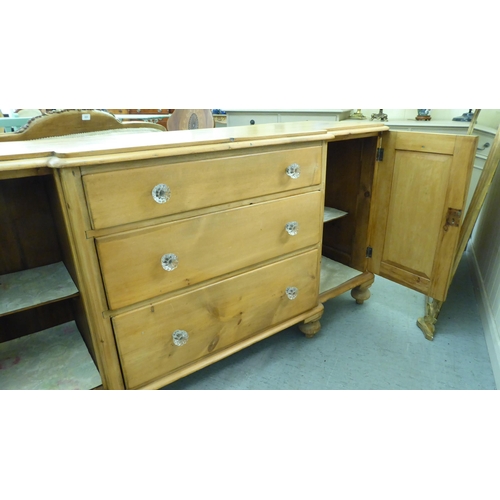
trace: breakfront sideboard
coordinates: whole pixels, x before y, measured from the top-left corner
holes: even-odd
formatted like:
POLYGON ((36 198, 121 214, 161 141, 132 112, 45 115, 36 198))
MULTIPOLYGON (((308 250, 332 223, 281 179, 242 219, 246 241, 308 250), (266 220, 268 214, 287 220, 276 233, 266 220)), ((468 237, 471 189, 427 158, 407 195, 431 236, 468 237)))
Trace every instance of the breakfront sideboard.
MULTIPOLYGON (((324 302, 348 291, 360 305, 367 299, 376 274, 439 300, 446 300, 458 238, 461 213, 464 206, 477 144, 477 137, 390 131, 385 124, 344 125, 330 122, 304 122, 133 135, 79 136, 0 144, 0 183, 18 183, 18 194, 29 184, 32 195, 29 209, 38 203, 50 205, 51 241, 60 248, 52 264, 71 282, 63 301, 50 301, 65 304, 91 356, 104 389, 157 389, 295 324, 309 338, 319 333, 324 302)), ((38 227, 25 227, 21 236, 27 246, 44 238, 31 236, 38 227)), ((38 272, 40 263, 25 262, 23 273, 38 272)), ((9 291, 5 286, 0 299, 6 304, 9 291)), ((2 338, 4 345, 22 339, 2 338)), ((37 355, 43 359, 46 353, 39 349, 37 355)), ((5 283, 13 274, 4 274, 5 283)))

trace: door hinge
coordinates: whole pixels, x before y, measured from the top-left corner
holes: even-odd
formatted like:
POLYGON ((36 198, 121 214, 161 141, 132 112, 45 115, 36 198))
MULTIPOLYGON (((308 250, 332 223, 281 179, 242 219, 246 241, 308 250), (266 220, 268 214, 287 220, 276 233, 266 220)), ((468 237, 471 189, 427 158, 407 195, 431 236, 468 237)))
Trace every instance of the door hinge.
POLYGON ((383 161, 384 152, 384 148, 377 148, 376 157, 376 161, 383 161))
POLYGON ((443 230, 447 231, 449 227, 458 227, 460 224, 462 215, 462 211, 458 209, 450 208, 449 207, 447 214, 446 223, 443 230))
POLYGON ((372 247, 367 247, 366 252, 366 257, 368 258, 372 258, 372 247))

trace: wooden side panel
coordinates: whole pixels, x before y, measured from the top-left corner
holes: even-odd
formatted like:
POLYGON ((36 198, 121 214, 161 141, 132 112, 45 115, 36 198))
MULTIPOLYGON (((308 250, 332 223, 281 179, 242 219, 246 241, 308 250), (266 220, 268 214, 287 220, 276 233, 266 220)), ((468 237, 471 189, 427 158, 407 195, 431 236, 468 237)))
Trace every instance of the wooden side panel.
POLYGON ((105 389, 124 389, 123 378, 116 348, 116 344, 110 320, 102 316, 107 307, 98 261, 95 251, 94 239, 86 239, 86 231, 90 229, 90 223, 81 181, 79 169, 63 169, 57 171, 57 184, 65 211, 64 216, 68 224, 68 241, 75 265, 76 278, 82 299, 82 305, 86 319, 85 328, 88 320, 88 333, 91 337, 95 359, 105 389))
POLYGON ((472 164, 477 141, 477 137, 396 132, 384 134, 384 160, 377 163, 376 169, 370 235, 370 245, 373 250, 372 259, 368 262, 370 271, 419 291, 439 300, 445 300, 449 284, 451 267, 459 235, 459 227, 447 225, 448 209, 464 210, 468 185, 472 171, 472 164))

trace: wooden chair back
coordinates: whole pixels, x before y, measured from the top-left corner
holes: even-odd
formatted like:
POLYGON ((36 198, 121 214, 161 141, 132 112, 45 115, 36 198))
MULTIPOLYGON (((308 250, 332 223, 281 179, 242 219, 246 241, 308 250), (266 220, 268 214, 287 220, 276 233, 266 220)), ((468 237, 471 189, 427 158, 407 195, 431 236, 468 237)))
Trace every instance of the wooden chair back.
POLYGON ((120 123, 111 113, 102 110, 89 109, 85 110, 58 110, 45 115, 32 118, 28 123, 16 131, 11 133, 6 133, 0 134, 0 142, 20 141, 63 136, 93 132, 99 132, 113 130, 122 130, 135 128, 165 131, 166 129, 162 125, 141 121, 120 123))
POLYGON ((199 109, 176 109, 169 118, 167 124, 167 131, 182 130, 187 130, 207 128, 214 128, 214 119, 211 110, 199 109))

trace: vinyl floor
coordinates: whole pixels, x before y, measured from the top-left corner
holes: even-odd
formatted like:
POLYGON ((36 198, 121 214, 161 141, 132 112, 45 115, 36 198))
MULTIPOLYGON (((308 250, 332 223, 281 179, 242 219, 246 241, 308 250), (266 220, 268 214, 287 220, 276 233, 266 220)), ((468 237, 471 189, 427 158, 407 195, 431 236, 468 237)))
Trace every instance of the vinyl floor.
POLYGON ((242 351, 167 386, 165 390, 491 390, 496 389, 493 373, 471 279, 469 261, 465 253, 441 312, 433 342, 426 340, 416 323, 417 318, 423 316, 425 300, 423 295, 379 277, 371 288, 372 297, 362 305, 357 305, 348 293, 327 302, 320 332, 312 339, 306 339, 296 326, 287 329, 242 351))

